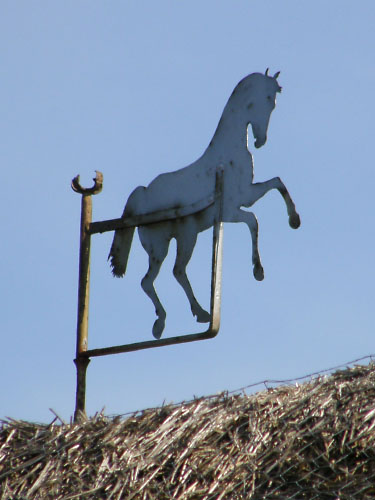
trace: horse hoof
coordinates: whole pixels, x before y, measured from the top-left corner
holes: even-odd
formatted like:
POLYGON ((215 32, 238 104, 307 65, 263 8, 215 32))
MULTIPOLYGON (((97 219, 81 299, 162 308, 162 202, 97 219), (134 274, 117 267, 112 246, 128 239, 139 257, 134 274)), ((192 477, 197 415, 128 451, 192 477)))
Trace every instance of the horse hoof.
POLYGON ((299 213, 295 213, 295 214, 290 215, 289 220, 289 224, 291 228, 296 229, 300 226, 301 222, 300 223, 300 218, 298 214, 299 213))
POLYGON ((262 281, 264 278, 264 271, 262 266, 260 265, 255 265, 253 271, 254 278, 258 281, 262 281))
POLYGON ((153 336, 157 339, 160 339, 165 326, 165 322, 163 319, 159 318, 154 323, 152 331, 153 336))
POLYGON ((211 321, 211 316, 207 311, 203 310, 202 311, 195 315, 197 319, 197 322, 202 323, 207 323, 211 321))

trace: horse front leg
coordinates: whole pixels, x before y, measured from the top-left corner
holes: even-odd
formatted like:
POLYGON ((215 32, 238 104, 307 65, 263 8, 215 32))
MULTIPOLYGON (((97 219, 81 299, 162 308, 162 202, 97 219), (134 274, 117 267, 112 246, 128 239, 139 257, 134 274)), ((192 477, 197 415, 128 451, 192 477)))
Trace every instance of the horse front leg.
POLYGON ((252 204, 261 198, 268 192, 273 189, 277 189, 283 198, 285 202, 287 208, 287 212, 289 217, 289 224, 291 228, 296 229, 300 226, 300 217, 296 210, 295 205, 286 187, 279 177, 276 177, 264 182, 256 183, 251 185, 252 204))
POLYGON ((258 281, 262 281, 264 278, 264 272, 259 253, 258 244, 258 222, 256 217, 254 213, 238 209, 236 212, 231 214, 230 218, 224 218, 224 222, 242 222, 246 223, 250 231, 252 242, 252 256, 253 272, 254 278, 258 281))

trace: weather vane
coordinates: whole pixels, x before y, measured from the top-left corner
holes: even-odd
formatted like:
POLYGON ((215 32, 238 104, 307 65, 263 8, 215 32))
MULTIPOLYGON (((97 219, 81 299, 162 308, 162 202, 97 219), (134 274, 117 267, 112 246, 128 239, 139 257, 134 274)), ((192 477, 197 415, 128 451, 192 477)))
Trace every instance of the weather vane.
POLYGON ((85 189, 80 186, 78 175, 72 182, 72 188, 82 196, 80 271, 77 338, 77 392, 76 419, 84 410, 85 373, 90 357, 211 338, 219 329, 221 254, 221 235, 223 222, 242 222, 248 225, 251 236, 253 273, 256 280, 263 281, 264 275, 258 248, 258 223, 254 213, 244 209, 250 207, 272 189, 277 189, 285 201, 290 226, 295 229, 300 226, 300 219, 287 189, 279 177, 258 183, 253 183, 253 160, 249 148, 249 125, 255 140, 254 145, 258 149, 266 143, 269 120, 276 103, 276 94, 282 91, 277 80, 279 72, 270 77, 267 70, 265 74, 257 73, 250 74, 238 83, 227 102, 214 135, 203 155, 193 163, 181 169, 159 175, 147 187, 139 186, 130 194, 121 218, 91 223, 91 195, 101 191, 102 173, 97 173, 94 187, 85 189), (116 230, 109 256, 114 277, 121 277, 125 274, 135 228, 137 226, 140 240, 149 257, 149 267, 141 282, 142 288, 153 302, 157 318, 153 325, 152 334, 157 340, 100 349, 88 350, 87 337, 90 236, 95 233, 116 230), (175 237, 177 244, 177 253, 173 274, 188 298, 192 313, 200 323, 210 323, 209 329, 203 333, 161 339, 166 319, 166 313, 154 288, 154 281, 168 252, 170 242, 175 237), (196 299, 186 272, 186 267, 193 253, 198 234, 214 226, 211 302, 210 312, 203 309, 196 299))
MULTIPOLYGON (((177 171, 161 174, 146 187, 140 185, 131 194, 126 204, 123 214, 123 218, 171 209, 179 209, 186 206, 186 215, 153 224, 139 226, 138 232, 141 243, 149 257, 149 268, 141 283, 143 289, 153 302, 157 317, 153 327, 153 336, 160 339, 165 325, 166 313, 155 291, 154 282, 167 255, 170 241, 175 237, 177 244, 177 254, 173 272, 176 279, 183 289, 189 301, 192 313, 200 323, 210 322, 210 314, 202 308, 196 299, 186 273, 186 267, 192 255, 199 233, 213 226, 215 218, 214 203, 214 196, 216 173, 217 168, 223 169, 223 222, 244 222, 251 232, 253 273, 256 280, 263 280, 264 274, 258 250, 258 224, 255 215, 241 207, 250 207, 271 189, 277 189, 285 200, 289 217, 289 223, 292 228, 299 228, 300 220, 293 202, 283 182, 277 177, 263 183, 253 183, 253 160, 248 148, 248 127, 251 123, 256 148, 260 148, 266 142, 268 125, 271 113, 275 106, 276 94, 282 90, 277 81, 278 72, 272 77, 267 74, 254 73, 243 79, 235 88, 225 107, 214 136, 203 155, 196 161, 190 165, 177 171)), ((116 230, 109 256, 114 276, 121 277, 125 274, 135 226, 116 230)))

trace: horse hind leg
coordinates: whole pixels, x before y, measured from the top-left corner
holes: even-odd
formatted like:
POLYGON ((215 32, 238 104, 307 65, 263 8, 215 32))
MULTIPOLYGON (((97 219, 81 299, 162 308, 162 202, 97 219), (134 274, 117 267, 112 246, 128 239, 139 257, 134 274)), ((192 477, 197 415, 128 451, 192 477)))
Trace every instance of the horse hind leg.
POLYGON ((210 322, 211 316, 207 311, 202 308, 195 297, 186 273, 186 267, 192 255, 195 245, 197 237, 197 234, 193 235, 180 234, 177 239, 177 254, 175 264, 173 269, 173 273, 176 279, 183 289, 190 303, 192 314, 196 317, 197 322, 204 323, 210 322))
POLYGON ((242 222, 246 223, 250 231, 252 243, 252 256, 253 272, 254 278, 258 281, 262 281, 264 278, 264 272, 259 253, 258 244, 258 222, 256 217, 253 212, 248 212, 240 209, 229 218, 224 220, 230 222, 242 222))
POLYGON ((159 340, 165 327, 166 312, 159 299, 154 287, 154 282, 160 270, 162 264, 168 252, 170 238, 151 238, 156 235, 155 230, 149 230, 145 227, 139 227, 139 234, 142 245, 148 254, 149 256, 149 267, 147 272, 141 282, 141 287, 151 300, 154 305, 157 318, 154 323, 152 331, 153 336, 159 340))

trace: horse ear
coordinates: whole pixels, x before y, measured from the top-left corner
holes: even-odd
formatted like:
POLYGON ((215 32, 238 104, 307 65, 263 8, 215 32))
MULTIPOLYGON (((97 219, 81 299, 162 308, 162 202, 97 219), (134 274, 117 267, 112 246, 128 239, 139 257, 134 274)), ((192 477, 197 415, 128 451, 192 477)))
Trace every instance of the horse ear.
POLYGON ((265 72, 265 76, 269 76, 268 75, 269 68, 267 68, 265 72))
POLYGON ((280 73, 280 71, 279 71, 275 73, 273 77, 275 79, 277 79, 279 77, 280 73))

